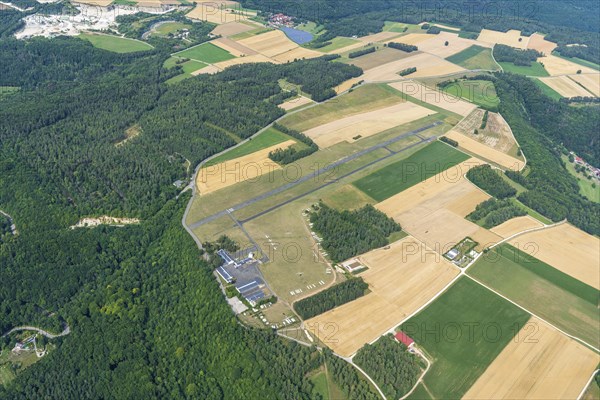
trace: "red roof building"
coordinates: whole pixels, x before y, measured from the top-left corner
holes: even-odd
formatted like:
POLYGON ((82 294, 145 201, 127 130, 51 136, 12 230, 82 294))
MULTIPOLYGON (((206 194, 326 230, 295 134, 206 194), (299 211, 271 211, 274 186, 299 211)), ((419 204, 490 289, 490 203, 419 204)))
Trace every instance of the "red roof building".
POLYGON ((400 331, 395 334, 396 341, 397 340, 402 343, 408 347, 410 347, 414 342, 414 340, 404 333, 405 332, 400 331))

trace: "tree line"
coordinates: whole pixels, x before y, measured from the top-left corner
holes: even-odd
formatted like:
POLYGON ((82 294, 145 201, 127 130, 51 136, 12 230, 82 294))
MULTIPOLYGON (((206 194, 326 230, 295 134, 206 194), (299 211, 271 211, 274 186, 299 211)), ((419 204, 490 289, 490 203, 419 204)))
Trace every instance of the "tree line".
POLYGON ((420 360, 416 354, 410 353, 405 345, 397 341, 392 334, 388 334, 378 339, 374 344, 366 344, 358 351, 353 360, 359 366, 376 382, 387 398, 399 399, 409 392, 416 383, 421 372, 420 360))
POLYGON ((399 232, 402 228, 394 220, 375 208, 371 205, 367 205, 360 209, 352 211, 339 211, 329 207, 325 203, 320 203, 316 212, 311 212, 310 218, 314 231, 320 234, 323 238, 322 245, 334 262, 340 262, 373 249, 387 245, 389 236, 394 232, 399 232))
POLYGON ((532 62, 536 62, 537 58, 541 57, 544 55, 537 50, 531 49, 518 49, 505 45, 500 44, 496 44, 493 49, 493 54, 496 61, 501 62, 510 62, 518 66, 531 66, 532 62))
POLYGON ((300 132, 288 128, 275 122, 273 127, 278 130, 296 139, 301 143, 302 143, 309 147, 298 150, 292 145, 284 149, 277 149, 269 153, 268 157, 279 164, 286 165, 308 156, 319 150, 318 146, 311 138, 300 132))
POLYGON ((474 222, 482 221, 482 226, 487 229, 489 229, 509 220, 516 217, 527 215, 527 212, 509 199, 498 200, 494 198, 491 198, 477 205, 475 210, 467 216, 467 219, 474 222))
POLYGON ((501 199, 515 196, 517 192, 516 189, 506 182, 489 164, 482 165, 472 168, 467 172, 466 177, 477 186, 479 187, 494 197, 501 199))
POLYGON ((379 400, 380 396, 371 385, 367 382, 366 378, 362 377, 358 371, 347 362, 332 354, 331 350, 327 349, 322 350, 328 368, 328 372, 332 375, 333 379, 340 387, 348 399, 357 400, 379 400))
POLYGON ((352 59, 352 58, 356 58, 367 54, 373 53, 377 50, 376 49, 375 47, 368 47, 370 48, 363 49, 349 53, 348 57, 352 59))
POLYGON ((409 53, 414 51, 418 51, 418 47, 414 45, 411 45, 402 43, 394 42, 390 42, 385 46, 395 49, 403 51, 409 53))
POLYGON ((308 319, 363 296, 368 288, 368 284, 363 281, 362 278, 353 278, 330 287, 310 297, 301 300, 294 303, 294 309, 302 319, 308 319))

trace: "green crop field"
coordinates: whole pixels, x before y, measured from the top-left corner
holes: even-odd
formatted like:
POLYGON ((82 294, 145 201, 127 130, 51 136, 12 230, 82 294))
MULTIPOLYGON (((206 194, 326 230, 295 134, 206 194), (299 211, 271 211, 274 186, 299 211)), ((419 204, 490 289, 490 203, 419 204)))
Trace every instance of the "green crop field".
POLYGON ((518 331, 529 319, 530 315, 467 277, 461 277, 456 283, 423 311, 403 324, 401 328, 432 358, 432 366, 424 378, 424 383, 435 398, 461 398, 510 341, 518 331))
POLYGON ((149 44, 141 41, 110 35, 91 33, 83 33, 78 36, 82 39, 87 40, 95 47, 118 53, 126 53, 143 51, 152 49, 153 47, 149 44))
POLYGON ((470 70, 480 69, 487 70, 499 70, 499 66, 492 57, 492 50, 481 46, 473 45, 462 51, 447 58, 446 60, 470 70))
POLYGON ((495 89, 493 82, 482 80, 462 80, 451 84, 443 88, 443 91, 452 95, 465 99, 486 109, 492 110, 496 110, 500 102, 495 89))
POLYGON ((386 89, 387 85, 364 85, 353 91, 336 98, 332 100, 293 114, 281 120, 281 124, 291 129, 303 131, 328 123, 346 116, 367 112, 402 102, 401 92, 393 92, 386 89))
POLYGON ((499 63, 505 72, 513 73, 518 74, 529 76, 537 76, 541 77, 550 76, 549 74, 539 62, 532 62, 531 66, 527 67, 528 66, 518 66, 512 63, 508 62, 501 62, 499 63))
POLYGON ((422 33, 423 31, 419 25, 415 24, 403 23, 397 22, 385 21, 383 31, 395 32, 400 33, 422 33))
POLYGON ((203 43, 203 44, 190 48, 174 54, 175 55, 181 57, 188 58, 199 61, 211 64, 224 61, 235 58, 233 55, 226 51, 211 43, 203 43))
POLYGON ((597 347, 600 343, 598 328, 600 324, 600 317, 598 313, 598 304, 600 292, 594 288, 560 271, 522 251, 508 244, 502 244, 483 257, 469 270, 469 274, 496 290, 525 308, 554 324, 563 330, 592 344, 597 347))
POLYGON ((343 37, 336 37, 331 40, 331 44, 328 45, 320 48, 316 49, 315 50, 323 52, 328 52, 332 51, 349 46, 353 44, 358 43, 358 41, 354 39, 343 37))
POLYGON ((247 155, 262 149, 267 148, 276 144, 284 142, 288 140, 295 140, 287 135, 272 127, 270 127, 261 134, 241 145, 207 162, 207 166, 213 165, 247 155))
POLYGON ((188 78, 192 77, 191 73, 206 67, 207 64, 194 60, 189 60, 179 64, 176 62, 181 59, 177 57, 171 57, 165 61, 163 65, 164 68, 169 69, 174 67, 178 65, 182 67, 182 74, 173 77, 166 81, 167 84, 172 84, 188 78))
POLYGON ((437 141, 432 143, 405 159, 385 167, 352 183, 369 196, 378 201, 382 201, 410 187, 452 167, 471 157, 443 143, 437 141))
POLYGON ((532 78, 535 84, 542 90, 543 94, 557 101, 564 97, 563 96, 547 85, 540 80, 535 78, 532 78))

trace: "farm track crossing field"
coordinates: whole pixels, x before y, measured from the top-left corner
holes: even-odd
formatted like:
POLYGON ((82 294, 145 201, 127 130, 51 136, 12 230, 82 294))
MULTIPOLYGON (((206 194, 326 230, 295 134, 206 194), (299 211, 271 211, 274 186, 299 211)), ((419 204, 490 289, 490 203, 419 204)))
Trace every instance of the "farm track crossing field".
POLYGON ((95 33, 81 33, 79 37, 92 43, 93 46, 102 49, 118 53, 129 53, 150 50, 153 48, 150 44, 140 41, 111 35, 95 33))
POLYGON ((196 60, 211 64, 219 62, 228 60, 234 58, 232 54, 225 50, 211 43, 203 43, 203 44, 196 46, 174 54, 175 56, 193 59, 196 60))
POLYGON ((445 136, 459 143, 459 147, 469 152, 481 157, 486 160, 488 160, 504 168, 514 171, 521 171, 525 165, 524 161, 515 158, 488 146, 460 133, 455 130, 450 130, 445 136))
POLYGON ((552 328, 533 316, 513 340, 505 348, 491 365, 466 394, 462 399, 575 399, 584 387, 590 374, 600 362, 600 358, 596 353, 552 328))
POLYGON ((600 239, 588 234, 569 224, 563 224, 538 232, 527 233, 510 241, 512 245, 523 248, 523 244, 532 243, 536 245, 536 252, 534 256, 538 259, 571 276, 595 288, 600 290, 600 276, 598 272, 598 261, 600 257, 600 239))
POLYGON ((341 118, 371 111, 403 102, 402 98, 387 91, 383 88, 377 85, 365 85, 351 92, 337 98, 333 101, 329 101, 291 115, 283 119, 280 123, 291 129, 303 131, 335 121, 341 118))
POLYGON ((527 215, 527 216, 516 217, 509 220, 491 229, 490 230, 503 238, 507 238, 512 236, 518 233, 531 229, 540 228, 544 225, 540 223, 540 222, 533 218, 527 215))
MULTIPOLYGON (((566 332, 582 339, 596 347, 600 344, 600 333, 598 329, 600 325, 600 317, 597 310, 598 306, 599 294, 598 290, 550 266, 507 244, 502 244, 478 260, 476 264, 469 269, 469 275, 484 283, 518 304, 555 325, 566 332)), ((522 247, 526 251, 533 246, 530 242, 522 247)))
POLYGON ((429 115, 435 114, 435 112, 410 102, 404 102, 395 105, 380 109, 343 118, 305 131, 304 133, 316 142, 321 148, 328 147, 343 141, 353 142, 355 137, 365 138, 387 130, 425 117, 429 115))
POLYGON ((483 47, 479 45, 472 45, 464 50, 445 59, 468 70, 476 70, 480 69, 485 70, 497 70, 500 68, 493 58, 491 49, 487 47, 483 47))
POLYGON ((451 63, 441 58, 431 54, 420 52, 414 52, 408 57, 378 66, 365 71, 361 78, 368 82, 387 82, 396 81, 403 78, 397 73, 406 69, 416 67, 417 71, 407 76, 411 78, 434 76, 441 76, 466 71, 463 67, 451 63))
POLYGON ((303 96, 299 96, 297 97, 289 100, 279 105, 279 107, 287 111, 289 111, 302 106, 314 103, 310 98, 303 96))
POLYGON ((597 97, 600 97, 600 74, 584 74, 586 75, 579 74, 571 75, 570 78, 575 81, 582 85, 590 92, 597 97))
POLYGON ((418 100, 446 110, 464 117, 470 114, 473 110, 477 108, 476 105, 472 104, 457 97, 441 92, 436 89, 432 89, 422 84, 415 81, 401 81, 403 82, 390 83, 389 86, 401 92, 418 100))
POLYGON ((392 244, 389 249, 378 249, 358 257, 369 269, 360 275, 369 285, 371 293, 306 321, 305 324, 311 332, 339 355, 350 356, 360 349, 364 344, 372 342, 420 307, 458 275, 458 269, 420 242, 410 236, 392 244))
POLYGON ((262 175, 282 168, 281 166, 268 158, 270 152, 280 148, 286 148, 296 143, 293 139, 288 141, 269 147, 235 159, 201 169, 197 175, 196 184, 197 188, 202 195, 207 194, 244 181, 251 181, 262 175))
POLYGON ((585 97, 589 97, 593 95, 581 85, 579 84, 568 76, 557 76, 553 77, 545 77, 539 78, 539 80, 560 94, 561 96, 569 98, 578 96, 585 97))
POLYGON ((588 67, 580 65, 566 59, 553 55, 547 55, 544 57, 538 58, 538 62, 543 63, 545 69, 551 76, 560 75, 568 75, 577 74, 577 71, 581 71, 581 73, 585 74, 594 73, 598 73, 598 71, 588 67))
POLYGON ((390 165, 354 182, 355 186, 377 201, 382 201, 408 188, 433 176, 459 164, 470 157, 440 142, 434 142, 412 155, 406 159, 390 165))
POLYGON ((514 326, 522 327, 528 320, 530 316, 522 310, 466 277, 461 277, 443 294, 425 309, 402 325, 401 329, 432 357, 432 366, 424 378, 424 382, 435 398, 461 398, 514 337, 514 326))

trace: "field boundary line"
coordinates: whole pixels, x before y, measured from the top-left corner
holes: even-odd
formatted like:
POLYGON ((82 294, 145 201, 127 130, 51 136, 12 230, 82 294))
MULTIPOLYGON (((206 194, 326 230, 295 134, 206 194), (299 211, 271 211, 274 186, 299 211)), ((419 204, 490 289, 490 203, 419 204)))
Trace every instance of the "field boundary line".
POLYGON ((515 238, 528 233, 544 230, 559 226, 563 224, 568 223, 568 219, 566 219, 556 223, 548 225, 545 224, 541 227, 537 227, 528 229, 521 232, 519 232, 508 237, 496 243, 489 247, 491 249, 497 246, 515 238))
POLYGON ((592 383, 596 374, 600 372, 600 369, 596 369, 591 375, 589 379, 584 387, 576 399, 578 400, 582 399, 583 396, 589 387, 592 383))
POLYGON ((577 341, 599 354, 600 354, 600 349, 599 349, 579 338, 567 333, 549 322, 548 321, 532 312, 505 296, 465 272, 464 275, 475 282, 499 296, 528 313, 532 316, 537 318, 541 321, 547 324, 547 325, 568 337, 577 341))

